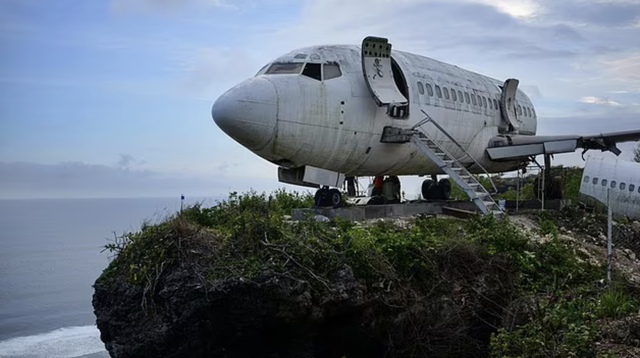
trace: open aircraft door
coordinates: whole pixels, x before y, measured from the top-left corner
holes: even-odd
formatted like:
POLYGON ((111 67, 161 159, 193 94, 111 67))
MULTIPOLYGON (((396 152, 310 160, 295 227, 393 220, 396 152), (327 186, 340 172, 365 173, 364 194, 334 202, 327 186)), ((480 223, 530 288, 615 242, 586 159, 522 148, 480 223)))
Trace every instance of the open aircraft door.
POLYGON ((391 45, 386 38, 372 37, 366 37, 362 43, 361 51, 363 72, 367 85, 379 107, 387 106, 387 112, 389 116, 396 118, 406 118, 408 115, 408 101, 396 84, 391 56, 391 45))
POLYGON ((512 78, 505 81, 502 87, 502 92, 500 102, 500 108, 503 121, 503 126, 506 133, 518 133, 519 127, 517 116, 515 99, 519 82, 518 80, 512 78))

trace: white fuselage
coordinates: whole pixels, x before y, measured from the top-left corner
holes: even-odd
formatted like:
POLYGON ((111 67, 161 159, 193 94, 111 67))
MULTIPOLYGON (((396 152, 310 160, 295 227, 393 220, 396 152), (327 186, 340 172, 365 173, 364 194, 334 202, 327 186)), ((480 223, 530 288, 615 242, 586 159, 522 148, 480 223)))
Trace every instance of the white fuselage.
POLYGON ((626 216, 632 218, 640 218, 640 163, 636 163, 622 160, 612 159, 608 159, 590 156, 586 162, 579 193, 595 200, 606 206, 610 206, 613 214, 619 216, 626 216))
MULTIPOLYGON (((409 102, 409 115, 403 119, 393 118, 387 114, 387 107, 378 105, 368 86, 363 73, 360 46, 315 46, 292 51, 267 65, 256 75, 223 94, 214 104, 212 115, 219 127, 237 141, 258 155, 281 166, 290 168, 312 166, 352 176, 383 175, 418 175, 439 174, 443 171, 425 156, 419 154, 418 148, 411 143, 394 144, 380 143, 383 127, 390 126, 409 129, 426 116, 420 111, 425 111, 452 135, 474 159, 490 172, 501 172, 515 169, 522 165, 521 161, 492 162, 484 152, 491 138, 503 133, 504 124, 498 104, 503 82, 426 57, 398 51, 394 51, 391 57, 400 72, 394 72, 398 86, 409 102), (272 69, 273 64, 293 64, 300 63, 298 72, 283 70, 272 69), (334 64, 332 75, 323 67, 323 75, 312 73, 314 68, 320 68, 321 64, 334 64), (335 75, 335 65, 339 66, 339 76, 335 75)), ((535 135, 537 122, 533 104, 523 92, 518 90, 516 97, 519 135, 535 135)), ((471 164, 473 159, 463 158, 463 152, 440 132, 433 131, 433 136, 454 156, 464 164, 471 164)))

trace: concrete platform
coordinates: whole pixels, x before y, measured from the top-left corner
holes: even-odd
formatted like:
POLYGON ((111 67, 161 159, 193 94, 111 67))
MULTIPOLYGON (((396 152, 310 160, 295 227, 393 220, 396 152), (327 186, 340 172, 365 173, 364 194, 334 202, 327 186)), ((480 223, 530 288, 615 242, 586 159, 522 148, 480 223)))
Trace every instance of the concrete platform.
POLYGON ((360 221, 379 218, 402 217, 410 216, 420 214, 442 214, 442 207, 451 207, 464 210, 475 211, 478 209, 473 202, 467 201, 444 201, 440 202, 417 202, 397 204, 357 206, 342 208, 293 209, 292 214, 292 220, 302 220, 311 215, 322 215, 330 219, 338 217, 352 221, 360 221))
MULTIPOLYGON (((476 212, 479 210, 472 201, 443 201, 439 202, 414 202, 397 204, 355 206, 343 208, 316 208, 296 209, 292 210, 292 220, 303 220, 310 215, 321 215, 331 219, 338 217, 352 221, 360 221, 379 218, 405 217, 420 214, 443 214, 443 207, 446 207, 468 211, 476 212)), ((545 202, 545 209, 550 210, 558 210, 567 205, 567 201, 559 200, 550 200, 545 202)), ((519 209, 540 209, 542 202, 535 200, 519 202, 519 209)), ((506 206, 507 212, 515 212, 516 201, 507 201, 506 206)))

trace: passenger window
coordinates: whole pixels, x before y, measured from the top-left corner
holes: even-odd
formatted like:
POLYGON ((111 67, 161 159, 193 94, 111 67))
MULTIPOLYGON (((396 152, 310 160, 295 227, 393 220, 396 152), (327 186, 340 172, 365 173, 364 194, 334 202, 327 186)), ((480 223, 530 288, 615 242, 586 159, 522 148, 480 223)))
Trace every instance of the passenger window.
POLYGON ((417 84, 419 93, 422 95, 424 95, 425 91, 424 92, 424 87, 422 83, 418 81, 417 84))
POLYGON ((466 92, 464 93, 466 102, 468 105, 470 102, 470 97, 468 92, 466 92))
POLYGON ((585 176, 583 180, 584 183, 588 183, 590 178, 589 176, 585 176))
POLYGON ((626 184, 623 182, 621 183, 620 184, 619 189, 622 190, 624 190, 626 188, 626 184))
POLYGON ((531 111, 529 107, 525 108, 527 109, 527 116, 530 117, 531 117, 531 111))
POLYGON ((535 111, 532 107, 532 114, 534 118, 536 115, 535 111))
POLYGON ((451 97, 453 101, 457 101, 456 91, 452 89, 451 92, 451 97))
POLYGON ((489 107, 491 109, 493 109, 493 107, 491 99, 489 97, 488 101, 489 107))
POLYGON ((303 67, 304 63, 273 63, 265 73, 266 74, 299 74, 303 67))
POLYGON ((448 89, 445 87, 443 87, 443 90, 445 99, 449 99, 450 98, 448 89))
POLYGON ((522 108, 519 104, 517 107, 517 109, 518 115, 522 115, 522 108))
POLYGON ((617 183, 615 180, 611 182, 610 187, 614 189, 616 188, 617 184, 617 183))
POLYGON ((497 100, 493 99, 494 105, 495 108, 498 109, 499 109, 497 100))
POLYGON ((458 97, 460 102, 464 102, 464 100, 462 92, 458 90, 458 97))
POLYGON ((476 96, 472 94, 471 97, 473 104, 473 105, 477 105, 476 96))
POLYGON ((339 77, 342 75, 339 65, 336 63, 328 63, 323 65, 323 71, 324 69, 323 78, 325 80, 327 80, 339 77))
POLYGON ((629 191, 632 192, 634 191, 635 187, 635 185, 633 184, 629 184, 629 191))
POLYGON ((603 179, 601 182, 601 185, 604 187, 607 185, 608 181, 607 179, 603 179))
POLYGON ((426 85, 427 89, 427 92, 430 97, 433 97, 433 90, 431 85, 427 83, 426 85))
POLYGON ((307 63, 304 68, 302 75, 305 76, 315 79, 320 81, 322 79, 321 74, 321 64, 313 63, 307 63))
POLYGON ((435 87, 436 94, 438 98, 442 98, 442 92, 439 86, 437 84, 435 87))
POLYGON ((594 177, 592 181, 593 184, 596 185, 597 185, 598 181, 598 178, 596 177, 594 177))
POLYGON ((487 101, 486 97, 483 96, 482 98, 483 100, 483 104, 486 109, 487 106, 487 101))

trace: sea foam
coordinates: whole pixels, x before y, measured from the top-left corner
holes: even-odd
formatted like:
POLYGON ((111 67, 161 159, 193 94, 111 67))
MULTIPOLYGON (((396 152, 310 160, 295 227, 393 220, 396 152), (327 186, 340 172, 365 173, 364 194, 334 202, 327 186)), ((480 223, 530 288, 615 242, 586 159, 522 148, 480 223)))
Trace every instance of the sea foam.
POLYGON ((14 338, 3 341, 0 341, 0 357, 30 358, 33 357, 62 358, 68 358, 85 356, 98 357, 109 357, 100 338, 100 333, 96 326, 92 325, 90 326, 81 326, 61 328, 53 331, 36 335, 14 338))

